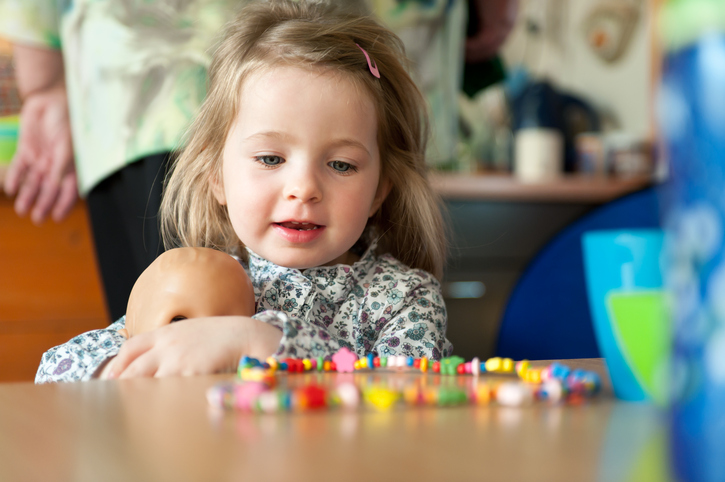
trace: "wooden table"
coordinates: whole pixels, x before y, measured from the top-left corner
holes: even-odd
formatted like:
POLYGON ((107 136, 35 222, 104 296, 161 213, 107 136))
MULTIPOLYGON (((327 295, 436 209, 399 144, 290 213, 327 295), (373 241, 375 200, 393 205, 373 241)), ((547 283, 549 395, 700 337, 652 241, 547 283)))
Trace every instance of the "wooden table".
MULTIPOLYGON (((446 480, 555 481, 624 480, 631 469, 643 464, 628 459, 644 452, 650 462, 653 443, 662 450, 662 427, 657 410, 648 404, 627 404, 614 400, 602 360, 567 360, 569 366, 596 370, 606 380, 602 395, 581 405, 548 405, 541 403, 520 409, 497 406, 442 408, 400 408, 387 412, 364 410, 269 414, 253 414, 214 410, 205 400, 205 389, 217 383, 233 379, 231 375, 180 378, 124 380, 36 386, 29 383, 0 384, 0 480, 138 481, 313 480, 446 480), (625 449, 644 434, 649 434, 637 448, 625 449)), ((306 375, 333 384, 343 374, 293 375, 299 383, 306 375)), ((381 371, 374 373, 388 380, 419 376, 411 373, 383 375, 381 371)), ((459 383, 454 377, 446 377, 449 383, 459 383)), ((369 376, 358 372, 355 378, 369 376)))

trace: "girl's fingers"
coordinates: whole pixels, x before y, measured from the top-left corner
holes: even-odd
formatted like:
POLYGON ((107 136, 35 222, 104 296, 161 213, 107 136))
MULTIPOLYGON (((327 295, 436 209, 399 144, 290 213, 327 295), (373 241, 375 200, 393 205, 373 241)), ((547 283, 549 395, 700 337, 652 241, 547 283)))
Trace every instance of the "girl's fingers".
POLYGON ((153 333, 147 333, 135 336, 124 343, 114 361, 113 368, 109 375, 109 378, 119 378, 134 361, 153 348, 153 341, 149 335, 153 335, 153 333))
POLYGON ((117 372, 114 366, 114 373, 120 373, 113 378, 125 379, 130 378, 151 377, 155 376, 158 369, 158 361, 156 357, 150 354, 145 353, 132 361, 121 373, 117 372))

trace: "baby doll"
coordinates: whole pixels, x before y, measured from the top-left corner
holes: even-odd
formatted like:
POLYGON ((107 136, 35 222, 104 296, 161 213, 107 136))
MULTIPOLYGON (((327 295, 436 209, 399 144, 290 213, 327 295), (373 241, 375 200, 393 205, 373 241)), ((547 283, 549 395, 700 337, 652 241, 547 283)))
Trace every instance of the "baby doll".
POLYGON ((128 302, 125 328, 118 331, 127 338, 143 333, 182 319, 218 316, 252 316, 255 312, 255 299, 251 281, 241 264, 231 256, 223 252, 211 248, 183 247, 167 251, 158 257, 141 275, 135 283, 128 302))

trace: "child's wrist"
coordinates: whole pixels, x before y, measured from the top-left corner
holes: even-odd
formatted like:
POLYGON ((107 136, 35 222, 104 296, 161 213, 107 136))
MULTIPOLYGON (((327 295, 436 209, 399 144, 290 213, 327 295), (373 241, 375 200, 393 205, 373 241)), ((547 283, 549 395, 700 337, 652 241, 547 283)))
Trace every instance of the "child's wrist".
POLYGON ((262 321, 250 318, 251 323, 250 330, 250 336, 246 337, 246 345, 244 354, 262 360, 272 355, 276 352, 282 339, 283 335, 282 331, 275 327, 262 321))
POLYGON ((104 379, 108 379, 112 368, 112 361, 116 356, 112 356, 103 361, 99 367, 95 371, 91 378, 104 379))

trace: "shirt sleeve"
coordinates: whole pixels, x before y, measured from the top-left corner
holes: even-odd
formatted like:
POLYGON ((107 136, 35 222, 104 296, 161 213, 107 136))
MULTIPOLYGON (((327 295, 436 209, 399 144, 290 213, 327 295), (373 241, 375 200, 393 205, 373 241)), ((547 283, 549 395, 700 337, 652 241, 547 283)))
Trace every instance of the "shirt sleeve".
MULTIPOLYGON (((59 30, 60 18, 59 6, 62 2, 47 0, 2 0, 0 4, 0 34, 13 42, 48 48, 58 49, 61 45, 59 30)), ((66 8, 75 8, 71 6, 66 8)))
POLYGON ((50 349, 43 356, 35 379, 35 383, 82 381, 89 380, 102 364, 107 359, 117 354, 125 339, 118 331, 125 326, 125 315, 107 328, 90 331, 75 337, 68 342, 50 349))
POLYGON ((324 325, 313 320, 301 320, 291 316, 282 311, 268 310, 255 314, 253 318, 269 323, 282 331, 283 336, 275 356, 279 358, 311 358, 331 356, 344 346, 362 357, 371 352, 380 356, 403 355, 437 360, 452 354, 452 346, 445 336, 447 324, 446 311, 439 283, 430 274, 416 274, 396 283, 386 295, 398 309, 361 328, 364 336, 376 341, 371 345, 356 343, 351 339, 334 336, 324 325))
POLYGON ((311 322, 304 322, 281 311, 267 310, 256 314, 252 318, 265 322, 281 330, 283 335, 278 349, 274 356, 278 358, 313 358, 330 356, 337 352, 343 345, 351 349, 353 348, 346 340, 332 337, 326 329, 311 322))
POLYGON ((445 335, 447 327, 447 314, 439 282, 431 275, 427 273, 423 276, 413 276, 407 280, 398 282, 398 287, 402 284, 408 286, 400 308, 391 314, 391 318, 387 320, 381 318, 377 324, 382 327, 372 351, 380 356, 403 355, 418 358, 426 357, 430 359, 437 360, 451 355, 453 350, 452 344, 447 339, 445 335))

